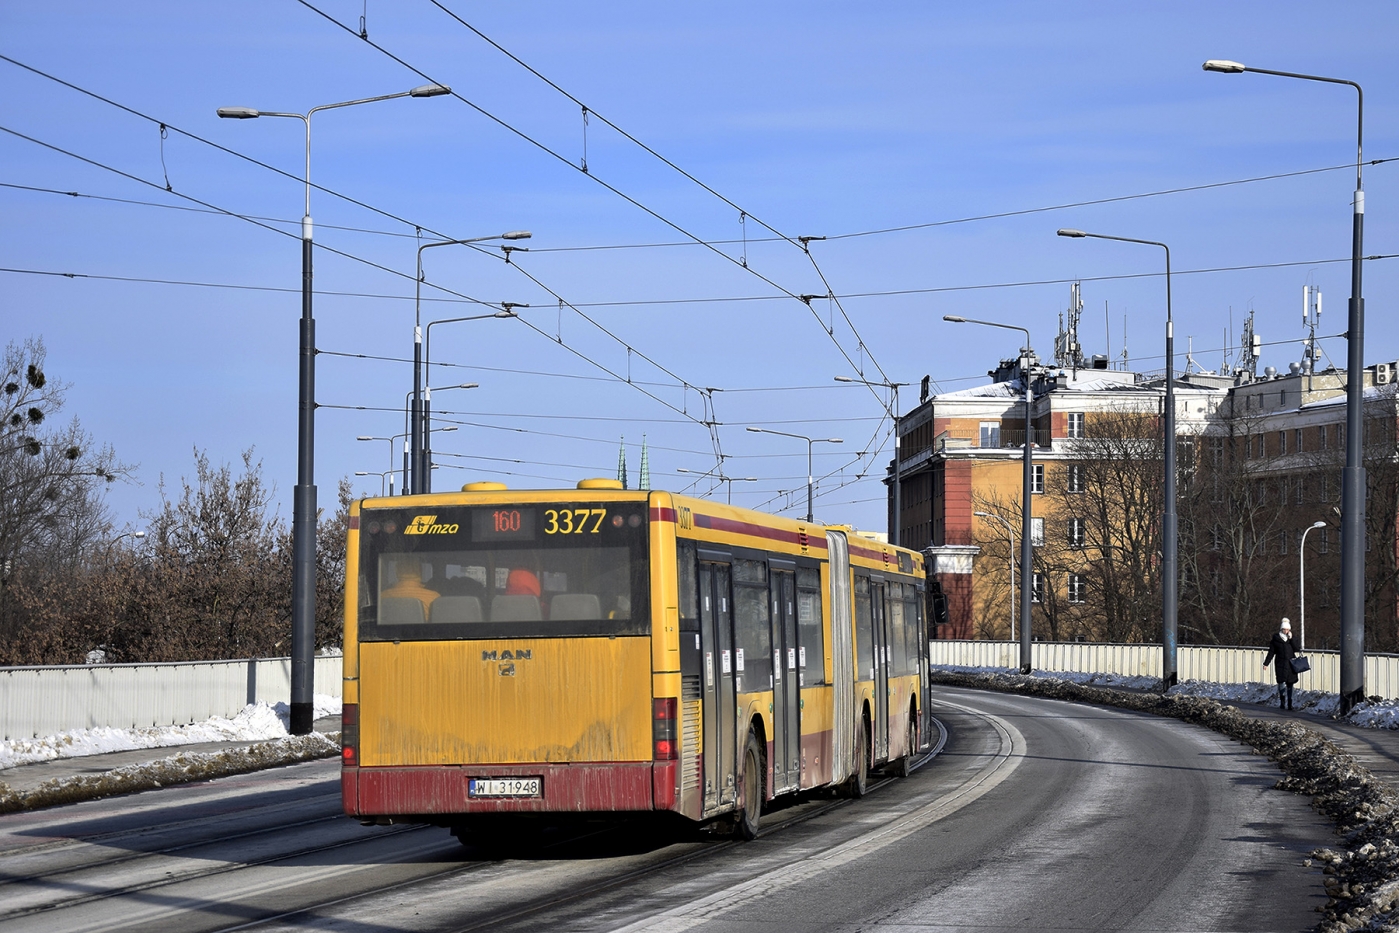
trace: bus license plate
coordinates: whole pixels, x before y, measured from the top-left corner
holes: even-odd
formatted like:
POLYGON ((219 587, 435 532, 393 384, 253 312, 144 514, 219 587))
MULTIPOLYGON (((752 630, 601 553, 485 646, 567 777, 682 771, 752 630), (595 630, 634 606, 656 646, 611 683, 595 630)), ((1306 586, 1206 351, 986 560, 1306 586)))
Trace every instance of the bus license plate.
POLYGON ((468 787, 468 796, 474 798, 541 797, 542 779, 537 777, 531 778, 487 779, 470 779, 468 787))

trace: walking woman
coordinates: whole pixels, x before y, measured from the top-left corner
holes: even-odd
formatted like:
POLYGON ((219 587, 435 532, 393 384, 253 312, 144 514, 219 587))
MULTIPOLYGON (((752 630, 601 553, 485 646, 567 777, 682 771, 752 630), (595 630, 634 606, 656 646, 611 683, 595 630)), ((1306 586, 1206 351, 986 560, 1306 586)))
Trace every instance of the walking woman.
POLYGON ((1290 621, 1286 618, 1282 618, 1279 631, 1272 636, 1267 654, 1263 662, 1265 667, 1270 663, 1274 664, 1280 707, 1289 710, 1293 709, 1293 686, 1299 678, 1291 663, 1296 654, 1291 634, 1290 621))

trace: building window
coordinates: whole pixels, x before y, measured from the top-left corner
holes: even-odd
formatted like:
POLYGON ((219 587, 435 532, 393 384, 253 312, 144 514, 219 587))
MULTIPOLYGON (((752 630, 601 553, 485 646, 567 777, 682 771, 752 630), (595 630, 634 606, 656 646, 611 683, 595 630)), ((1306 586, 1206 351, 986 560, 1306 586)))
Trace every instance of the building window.
POLYGON ((1294 448, 1295 452, 1299 453, 1303 452, 1303 432, 1301 428, 1297 428, 1294 432, 1294 448))
POLYGON ((1067 436, 1071 439, 1081 439, 1085 437, 1085 414, 1080 412, 1074 412, 1067 415, 1067 436))
POLYGON ((1287 555, 1289 551, 1289 534, 1285 531, 1281 531, 1278 536, 1278 553, 1281 555, 1287 555))
POLYGON ((1266 448, 1266 434, 1261 434, 1257 436, 1257 457, 1261 459, 1267 457, 1266 448))
POLYGON ((1209 447, 1212 465, 1218 466, 1222 463, 1224 454, 1224 439, 1219 437, 1212 437, 1208 439, 1209 441, 1209 447))
POLYGON ((1031 491, 1035 494, 1043 494, 1045 490, 1045 466, 1042 464, 1034 464, 1032 467, 1032 478, 1031 491))
POLYGON ((1287 404, 1287 393, 1285 389, 1280 391, 1280 405, 1285 408, 1287 404))
POLYGON ((1037 603, 1043 603, 1045 592, 1045 581, 1043 573, 1037 571, 1032 573, 1032 602, 1037 603))
POLYGON ((1326 449, 1328 445, 1327 440, 1327 425, 1320 425, 1318 428, 1318 442, 1319 449, 1326 449))
POLYGON ((1223 536, 1221 526, 1215 523, 1211 530, 1211 550, 1218 551, 1222 549, 1223 536))
POLYGON ((1305 503, 1305 478, 1300 475, 1296 477, 1295 490, 1295 503, 1300 505, 1305 503))
POLYGON ((1035 547, 1040 547, 1044 545, 1044 518, 1031 518, 1031 544, 1035 547))
POLYGON ((980 422, 980 448, 1000 448, 1000 422, 980 422))
POLYGON ((1086 590, 1086 582, 1085 578, 1082 574, 1074 573, 1070 573, 1068 579, 1068 601, 1072 604, 1081 604, 1085 602, 1086 590))
POLYGON ((1319 553, 1324 554, 1329 553, 1329 543, 1328 528, 1322 528, 1317 530, 1319 535, 1318 549, 1319 553))
POLYGON ((1077 517, 1071 517, 1068 521, 1068 542, 1071 547, 1080 548, 1084 546, 1086 534, 1086 529, 1084 519, 1077 517))
POLYGON ((1253 455, 1253 435, 1247 435, 1244 440, 1244 450, 1246 459, 1251 459, 1253 455))
POLYGON ((1079 464, 1070 464, 1068 468, 1067 487, 1067 491, 1072 494, 1081 494, 1085 492, 1085 484, 1083 467, 1079 464))
POLYGON ((1278 455, 1283 457, 1287 452, 1287 432, 1284 430, 1278 432, 1278 455))

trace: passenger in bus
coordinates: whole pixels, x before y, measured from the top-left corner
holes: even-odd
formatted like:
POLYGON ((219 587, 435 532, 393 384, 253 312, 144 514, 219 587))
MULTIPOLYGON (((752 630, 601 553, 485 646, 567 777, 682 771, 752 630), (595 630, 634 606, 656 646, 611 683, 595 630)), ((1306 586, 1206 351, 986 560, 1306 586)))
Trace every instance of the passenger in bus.
POLYGON ((381 592, 381 598, 400 598, 417 599, 422 603, 424 619, 427 617, 431 603, 439 597, 440 593, 424 585, 421 559, 415 556, 403 556, 396 558, 393 562, 396 580, 393 586, 381 592))
POLYGON ((537 597, 541 596, 541 587, 539 577, 533 570, 523 567, 517 567, 510 570, 508 575, 504 595, 529 595, 537 597))
POLYGON ((630 619, 631 613, 631 605, 630 598, 625 595, 619 595, 616 599, 616 608, 608 613, 608 619, 630 619))

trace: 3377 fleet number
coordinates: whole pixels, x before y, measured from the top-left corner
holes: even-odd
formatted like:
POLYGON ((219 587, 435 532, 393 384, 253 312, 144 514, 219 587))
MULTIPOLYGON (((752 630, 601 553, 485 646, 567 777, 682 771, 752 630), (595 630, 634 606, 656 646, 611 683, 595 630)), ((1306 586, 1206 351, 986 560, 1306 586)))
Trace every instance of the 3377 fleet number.
POLYGON ((548 509, 544 511, 545 520, 544 533, 548 535, 569 534, 598 534, 606 515, 606 509, 600 508, 580 509, 548 509))

